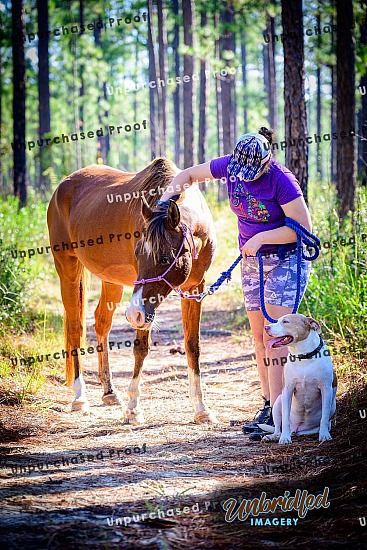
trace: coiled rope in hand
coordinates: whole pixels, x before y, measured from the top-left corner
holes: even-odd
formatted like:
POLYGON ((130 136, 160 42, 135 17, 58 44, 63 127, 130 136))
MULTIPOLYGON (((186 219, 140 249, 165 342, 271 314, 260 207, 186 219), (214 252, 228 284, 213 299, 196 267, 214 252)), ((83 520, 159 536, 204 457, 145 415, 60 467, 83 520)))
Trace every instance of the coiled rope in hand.
MULTIPOLYGON (((289 217, 285 217, 285 225, 294 230, 297 236, 297 288, 295 304, 292 313, 296 313, 297 312, 300 300, 301 284, 301 267, 302 259, 309 261, 313 261, 319 256, 320 250, 320 241, 318 237, 309 232, 303 225, 289 217), (303 243, 308 247, 314 249, 314 254, 308 256, 304 252, 303 243)), ((261 309, 264 316, 270 323, 275 323, 278 321, 270 317, 267 312, 266 309, 264 293, 264 276, 263 261, 261 253, 258 250, 257 255, 259 266, 260 298, 261 309)), ((280 245, 278 249, 278 254, 281 259, 284 259, 285 249, 284 245, 280 245)))

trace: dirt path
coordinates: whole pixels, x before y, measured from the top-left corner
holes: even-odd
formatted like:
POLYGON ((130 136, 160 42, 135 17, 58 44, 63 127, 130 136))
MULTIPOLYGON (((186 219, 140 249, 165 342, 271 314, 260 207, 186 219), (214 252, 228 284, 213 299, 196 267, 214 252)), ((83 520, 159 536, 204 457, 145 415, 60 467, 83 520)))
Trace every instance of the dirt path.
MULTIPOLYGON (((212 426, 193 424, 193 413, 188 397, 186 356, 170 351, 183 346, 179 302, 166 302, 159 309, 158 316, 160 331, 153 334, 153 346, 143 372, 142 403, 147 424, 137 427, 120 424, 121 409, 102 405, 102 390, 98 380, 96 356, 89 356, 85 363, 85 375, 91 407, 91 417, 69 412, 72 393, 54 377, 49 379, 44 394, 24 409, 12 410, 12 423, 20 438, 14 443, 9 417, 7 423, 10 441, 1 445, 4 458, 1 468, 2 486, 2 513, 0 531, 6 548, 31 549, 58 548, 248 548, 245 544, 238 546, 225 539, 221 542, 212 543, 210 523, 219 507, 214 496, 229 487, 253 490, 257 494, 257 482, 264 478, 264 464, 287 456, 327 455, 328 442, 321 451, 315 451, 315 442, 311 440, 293 446, 291 451, 281 451, 276 446, 252 443, 241 434, 241 426, 230 426, 231 419, 243 420, 254 416, 259 404, 260 387, 252 356, 253 350, 250 337, 240 344, 230 331, 219 329, 228 321, 230 312, 215 310, 216 302, 207 300, 202 326, 202 377, 207 404, 217 413, 220 424, 212 426), (183 509, 188 506, 187 512, 177 512, 145 521, 140 515, 156 510, 183 509), (46 399, 53 404, 48 408, 39 410, 46 399), (19 474, 19 465, 27 467, 27 473, 19 474)), ((131 349, 125 348, 110 352, 115 382, 126 402, 126 389, 132 372, 133 356, 131 349)), ((121 309, 117 312, 110 341, 133 341, 134 333, 127 325, 121 309)), ((88 317, 88 338, 94 346, 93 317, 88 317)), ((279 479, 278 475, 270 474, 267 479, 279 479)))
MULTIPOLYGON (((122 425, 119 420, 123 411, 116 407, 106 407, 101 403, 102 389, 98 381, 96 356, 89 356, 85 362, 85 376, 91 407, 91 417, 84 417, 77 413, 69 413, 72 392, 56 382, 48 384, 44 397, 54 402, 47 414, 43 414, 44 422, 40 436, 34 435, 19 443, 7 445, 6 451, 8 455, 3 480, 6 499, 2 507, 9 524, 30 521, 28 516, 43 511, 62 516, 69 510, 78 516, 78 509, 93 506, 107 506, 113 514, 114 505, 155 498, 160 494, 171 497, 187 492, 191 495, 198 495, 215 489, 224 476, 236 478, 246 467, 245 462, 228 464, 233 449, 246 443, 244 438, 238 438, 238 428, 229 427, 230 419, 251 415, 259 402, 258 395, 259 386, 251 357, 251 339, 246 348, 234 341, 229 331, 218 330, 218 318, 228 318, 228 313, 206 307, 202 331, 202 375, 207 403, 211 409, 216 411, 221 422, 217 427, 193 424, 193 412, 188 397, 186 355, 169 353, 179 347, 183 348, 183 337, 180 325, 180 309, 178 300, 163 303, 158 312, 159 332, 154 333, 152 350, 145 363, 142 387, 142 403, 147 423, 141 427, 122 425), (22 465, 33 466, 44 462, 43 470, 14 476, 10 468, 22 465), (44 463, 64 460, 58 468, 44 463), (65 464, 73 455, 77 464, 65 464)), ((125 347, 110 353, 116 385, 124 397, 132 371, 133 361, 132 350, 125 347)), ((122 307, 117 311, 110 341, 130 341, 134 340, 134 333, 123 318, 122 307)), ((89 341, 95 345, 92 316, 87 321, 89 341)), ((24 420, 31 421, 31 416, 38 416, 36 411, 26 412, 24 420)), ((101 519, 92 514, 87 520, 99 524, 101 519)), ((93 311, 89 304, 88 311, 93 311)))

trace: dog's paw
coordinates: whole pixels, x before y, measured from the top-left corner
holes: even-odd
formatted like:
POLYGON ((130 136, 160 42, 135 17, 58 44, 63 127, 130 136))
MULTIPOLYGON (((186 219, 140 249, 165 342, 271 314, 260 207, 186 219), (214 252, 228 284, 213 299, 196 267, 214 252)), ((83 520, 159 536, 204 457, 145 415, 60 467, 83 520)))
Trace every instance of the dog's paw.
POLYGON ((292 442, 291 435, 287 435, 287 434, 284 435, 282 434, 279 440, 279 444, 291 444, 292 442))
POLYGON ((278 441, 280 437, 280 434, 274 433, 272 434, 267 435, 262 438, 262 441, 269 442, 274 441, 278 441))
POLYGON ((328 440, 332 440, 332 438, 329 432, 320 432, 319 435, 319 442, 323 442, 328 440))

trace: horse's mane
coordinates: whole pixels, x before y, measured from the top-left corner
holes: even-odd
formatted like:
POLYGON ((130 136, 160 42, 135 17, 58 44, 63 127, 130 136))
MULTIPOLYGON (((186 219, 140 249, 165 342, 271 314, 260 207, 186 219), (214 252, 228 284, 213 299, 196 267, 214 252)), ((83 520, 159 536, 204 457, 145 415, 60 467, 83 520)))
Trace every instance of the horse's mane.
POLYGON ((145 237, 145 241, 149 248, 155 264, 159 263, 158 262, 159 254, 162 249, 162 242, 166 243, 171 244, 168 238, 169 234, 167 230, 166 222, 167 218, 167 211, 164 209, 160 209, 157 211, 153 212, 152 216, 149 220, 146 231, 145 237))
POLYGON ((163 194, 163 190, 169 185, 174 177, 179 171, 176 165, 171 161, 163 157, 157 157, 148 166, 135 175, 132 181, 134 184, 134 191, 139 193, 139 207, 141 203, 142 190, 144 196, 150 207, 152 207, 161 196, 163 194), (157 192, 153 195, 150 194, 149 191, 154 189, 157 192))
MULTIPOLYGON (((167 188, 174 177, 179 171, 175 164, 171 161, 163 157, 155 159, 143 170, 137 174, 134 178, 136 184, 134 191, 139 191, 139 197, 141 197, 142 191, 146 191, 143 194, 149 206, 154 209, 156 202, 163 194, 163 190, 167 188), (156 192, 153 196, 149 191, 154 189, 156 192)), ((167 213, 165 209, 159 209, 154 212, 147 225, 145 240, 149 247, 156 264, 162 242, 168 242, 166 225, 167 213)), ((141 206, 141 198, 137 201, 132 201, 132 203, 139 204, 139 209, 141 206)))

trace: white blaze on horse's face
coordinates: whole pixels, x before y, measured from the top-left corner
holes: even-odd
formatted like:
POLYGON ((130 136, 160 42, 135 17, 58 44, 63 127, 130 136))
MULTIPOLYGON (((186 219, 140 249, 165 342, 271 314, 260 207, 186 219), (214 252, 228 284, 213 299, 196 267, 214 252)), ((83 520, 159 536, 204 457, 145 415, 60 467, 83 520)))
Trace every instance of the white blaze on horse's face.
POLYGON ((151 322, 146 322, 146 314, 145 309, 142 298, 143 288, 141 287, 137 292, 132 295, 130 302, 126 310, 126 318, 130 324, 134 329, 147 330, 150 328, 151 322))

